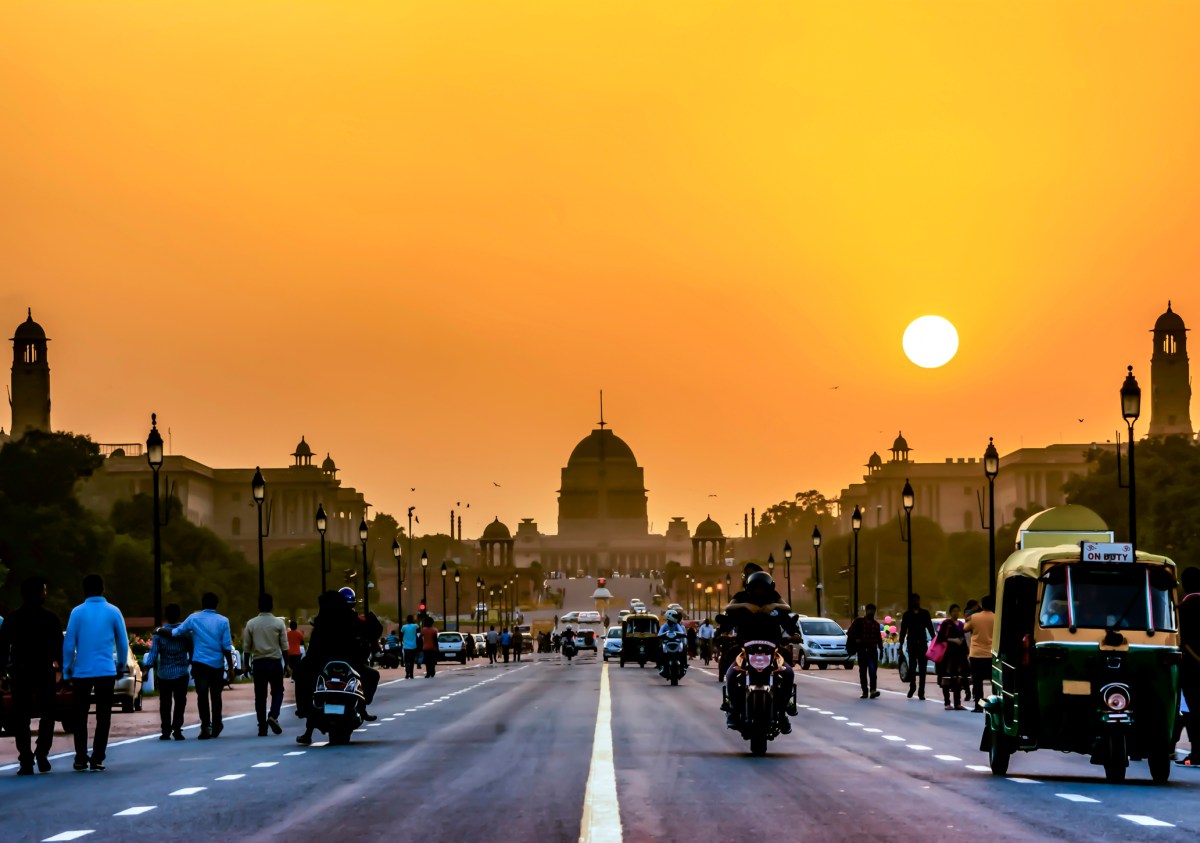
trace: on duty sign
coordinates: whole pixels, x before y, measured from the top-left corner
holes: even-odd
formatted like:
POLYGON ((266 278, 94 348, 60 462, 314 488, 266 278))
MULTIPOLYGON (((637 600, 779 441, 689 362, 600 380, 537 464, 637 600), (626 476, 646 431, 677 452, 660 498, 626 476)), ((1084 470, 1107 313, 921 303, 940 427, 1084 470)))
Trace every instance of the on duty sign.
POLYGON ((1082 561, 1089 562, 1107 562, 1112 563, 1131 562, 1135 561, 1133 546, 1128 543, 1111 543, 1081 542, 1082 561))

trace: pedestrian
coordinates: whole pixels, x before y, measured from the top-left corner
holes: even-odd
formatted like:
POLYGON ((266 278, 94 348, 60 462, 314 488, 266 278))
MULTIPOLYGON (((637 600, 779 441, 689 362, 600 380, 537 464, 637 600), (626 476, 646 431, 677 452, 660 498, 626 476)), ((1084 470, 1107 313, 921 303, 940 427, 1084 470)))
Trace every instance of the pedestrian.
POLYGON ((698 639, 696 627, 692 626, 689 621, 689 625, 686 629, 687 655, 689 659, 697 657, 698 653, 698 639))
POLYGON ((909 671, 909 690, 907 695, 910 700, 917 691, 919 679, 919 700, 925 700, 926 671, 927 667, 926 649, 934 633, 930 612, 920 607, 920 594, 911 593, 909 603, 909 609, 902 616, 899 638, 902 644, 909 671))
MULTIPOLYGON (((973 598, 968 600, 963 609, 962 619, 964 624, 964 629, 966 629, 966 624, 974 614, 980 610, 981 606, 980 602, 973 598)), ((963 698, 964 702, 971 702, 973 688, 969 684, 964 690, 963 698)), ((971 647, 971 633, 967 630, 966 637, 969 651, 971 647)))
POLYGON ((405 675, 406 680, 414 678, 414 672, 420 647, 420 626, 415 622, 413 614, 408 614, 405 624, 401 628, 401 644, 403 652, 405 675))
POLYGON ((433 617, 426 615, 420 633, 422 644, 422 654, 426 671, 425 678, 434 678, 436 671, 436 665, 439 653, 438 640, 438 631, 433 622, 433 617))
POLYGON ((969 659, 972 682, 973 713, 983 712, 984 684, 989 677, 991 670, 991 655, 995 618, 994 610, 995 604, 994 596, 989 594, 982 598, 981 607, 968 618, 963 628, 969 635, 969 659))
POLYGON ((715 634, 715 630, 709 618, 706 617, 700 626, 697 635, 700 655, 706 665, 711 661, 713 653, 712 654, 713 641, 715 634))
POLYGON ((1193 566, 1184 571, 1181 578, 1182 590, 1186 595, 1179 605, 1178 612, 1180 635, 1180 643, 1183 654, 1180 672, 1180 685, 1188 711, 1187 718, 1189 739, 1192 754, 1179 763, 1193 767, 1198 750, 1197 741, 1200 730, 1194 727, 1200 718, 1200 568, 1193 566))
POLYGON ((503 662, 507 664, 509 661, 512 636, 507 627, 504 627, 500 636, 500 645, 503 655, 503 662))
POLYGON ((59 618, 44 607, 47 591, 46 580, 38 575, 27 579, 21 584, 22 606, 10 613, 0 629, 0 671, 8 664, 12 704, 8 726, 14 737, 18 758, 18 775, 33 775, 35 761, 39 772, 48 773, 52 769, 48 756, 53 741, 56 686, 56 669, 62 658, 63 629, 59 618), (30 720, 36 716, 39 720, 36 748, 31 747, 30 720))
MULTIPOLYGON (((155 687, 159 693, 161 740, 173 739, 180 741, 185 739, 182 730, 185 713, 193 642, 190 636, 179 637, 160 635, 155 631, 148 660, 153 669, 155 687)), ((180 624, 181 608, 176 602, 165 606, 166 628, 174 629, 180 624)))
POLYGON ((878 664, 882 657, 883 643, 880 625, 875 617, 876 605, 868 603, 865 607, 864 615, 853 620, 847 633, 848 643, 857 657, 861 690, 861 699, 877 699, 881 694, 877 689, 877 676, 878 664))
POLYGON ((476 654, 476 646, 475 635, 468 633, 464 633, 466 656, 467 661, 472 661, 476 654))
POLYGON ((83 577, 82 587, 85 600, 71 611, 62 645, 63 681, 71 681, 73 690, 72 714, 75 746, 74 771, 103 771, 111 721, 112 701, 116 679, 126 671, 129 657, 128 637, 123 617, 119 609, 104 598, 104 583, 101 575, 93 573, 83 577), (91 755, 88 757, 87 716, 94 695, 96 706, 96 723, 91 755))
POLYGON ((949 608, 947 617, 940 624, 935 637, 935 643, 942 645, 943 652, 937 663, 936 669, 937 681, 943 692, 946 710, 965 710, 961 700, 962 691, 968 685, 970 677, 970 666, 963 622, 959 621, 960 607, 953 603, 949 608), (953 707, 950 699, 953 694, 953 707))
POLYGON ((511 642, 514 654, 514 661, 519 662, 522 660, 523 639, 523 634, 519 628, 515 628, 513 632, 511 642))
POLYGON ((290 621, 287 633, 288 651, 287 649, 288 659, 288 675, 293 676, 302 658, 303 647, 305 642, 304 634, 298 630, 297 621, 294 619, 290 621))
POLYGON ((263 592, 258 599, 259 614, 246 623, 243 634, 243 649, 252 669, 254 684, 255 709, 258 725, 258 736, 266 736, 268 728, 277 735, 283 732, 278 720, 284 697, 284 654, 288 652, 287 630, 282 619, 273 615, 273 596, 263 592), (268 687, 271 695, 270 710, 266 709, 268 687))
POLYGON ((196 687, 197 703, 201 724, 199 740, 216 739, 223 731, 222 708, 222 695, 224 684, 224 669, 226 665, 231 678, 235 673, 230 625, 227 618, 216 611, 220 599, 215 593, 207 592, 201 598, 201 611, 193 613, 180 625, 171 629, 159 628, 163 634, 175 636, 189 635, 193 638, 192 675, 196 687))
POLYGON ((486 650, 490 665, 496 664, 497 658, 497 649, 499 642, 499 638, 494 625, 491 625, 486 637, 486 650))

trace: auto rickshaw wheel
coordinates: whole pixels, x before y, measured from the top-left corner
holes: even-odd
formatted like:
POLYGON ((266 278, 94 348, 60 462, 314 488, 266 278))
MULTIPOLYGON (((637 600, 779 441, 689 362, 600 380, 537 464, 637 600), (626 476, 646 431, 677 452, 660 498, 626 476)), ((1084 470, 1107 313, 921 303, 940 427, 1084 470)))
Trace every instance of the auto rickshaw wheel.
POLYGON ((989 765, 993 775, 1002 777, 1007 774, 1012 753, 1005 735, 991 732, 989 744, 989 765))
POLYGON ((1109 735, 1107 743, 1107 751, 1104 764, 1106 779, 1109 783, 1121 783, 1125 782, 1128 761, 1125 738, 1123 734, 1118 734, 1109 735))
POLYGON ((1153 781, 1157 784, 1166 784, 1169 780, 1172 764, 1171 756, 1169 752, 1160 752, 1153 755, 1147 759, 1150 772, 1153 781))

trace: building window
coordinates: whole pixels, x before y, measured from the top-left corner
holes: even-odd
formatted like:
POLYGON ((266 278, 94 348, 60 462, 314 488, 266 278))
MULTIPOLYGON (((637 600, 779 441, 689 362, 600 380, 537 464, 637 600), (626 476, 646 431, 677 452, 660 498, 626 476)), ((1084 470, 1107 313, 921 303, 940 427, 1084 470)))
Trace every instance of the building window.
POLYGON ((1177 349, 1175 336, 1171 335, 1165 335, 1163 342, 1163 351, 1168 355, 1173 355, 1177 349))
POLYGON ((231 533, 235 536, 239 536, 241 532, 241 521, 239 517, 234 517, 232 520, 231 529, 231 533))

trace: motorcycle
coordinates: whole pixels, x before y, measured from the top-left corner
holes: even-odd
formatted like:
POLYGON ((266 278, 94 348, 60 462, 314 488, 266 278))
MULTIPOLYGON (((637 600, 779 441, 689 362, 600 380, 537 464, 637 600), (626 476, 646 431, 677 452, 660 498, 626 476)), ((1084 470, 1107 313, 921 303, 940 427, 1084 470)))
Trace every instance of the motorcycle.
MULTIPOLYGON (((744 707, 740 720, 740 732, 743 738, 749 741, 752 756, 761 756, 766 754, 768 742, 780 734, 775 689, 776 660, 779 656, 775 644, 768 641, 748 641, 743 646, 738 660, 745 673, 739 680, 746 684, 744 707)), ((796 691, 793 686, 791 699, 787 702, 787 714, 796 715, 796 691)), ((729 706, 727 688, 725 694, 725 709, 729 706)))
POLYGON ((672 686, 677 686, 679 681, 687 671, 687 657, 685 649, 685 641, 678 633, 671 631, 665 633, 660 648, 661 653, 659 673, 664 678, 669 679, 672 686))
POLYGON ((571 664, 574 657, 578 653, 578 648, 573 638, 564 638, 561 644, 561 654, 567 658, 569 664, 571 664))
POLYGON ((345 661, 332 661, 326 664, 318 677, 313 697, 311 719, 315 728, 328 735, 331 745, 342 745, 349 742, 351 734, 362 726, 365 703, 364 692, 359 674, 345 661))
POLYGON ((712 639, 700 639, 700 656, 705 666, 710 664, 712 657, 712 639))
POLYGON ((396 669, 403 663, 402 650, 398 648, 386 648, 373 655, 373 666, 385 669, 396 669))

